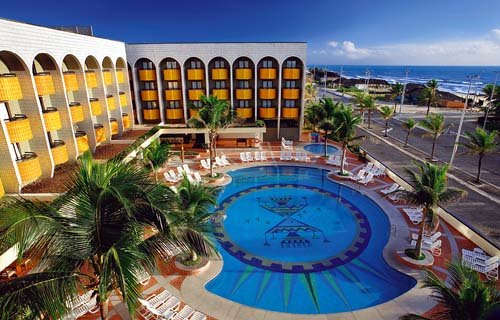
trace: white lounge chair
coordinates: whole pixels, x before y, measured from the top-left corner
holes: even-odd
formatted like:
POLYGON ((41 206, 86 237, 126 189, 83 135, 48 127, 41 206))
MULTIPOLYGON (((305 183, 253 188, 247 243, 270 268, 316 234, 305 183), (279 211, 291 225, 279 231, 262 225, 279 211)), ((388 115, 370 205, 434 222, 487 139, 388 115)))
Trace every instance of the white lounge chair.
POLYGON ((190 320, 206 320, 207 318, 208 317, 204 314, 198 311, 197 311, 191 316, 190 320))
MULTIPOLYGON (((428 250, 435 256, 441 256, 442 253, 441 248, 442 243, 441 240, 438 240, 434 242, 427 242, 423 241, 422 244, 422 248, 426 250, 428 250)), ((415 247, 417 243, 417 240, 412 240, 411 242, 411 246, 415 247)))
MULTIPOLYGON (((188 175, 193 174, 193 172, 189 167, 187 164, 183 164, 182 167, 184 172, 188 175)), ((207 160, 207 164, 210 165, 209 160, 208 158, 207 160)))
POLYGON ((91 300, 92 294, 93 292, 94 291, 90 290, 85 293, 86 294, 75 296, 72 300, 67 302, 68 307, 73 308, 75 308, 86 303, 91 300))
POLYGON ((293 141, 289 141, 282 137, 282 140, 281 145, 284 150, 293 150, 293 141))
POLYGON ((330 155, 327 161, 325 162, 328 164, 336 166, 340 166, 340 158, 338 156, 334 155, 330 155))
POLYGON ((151 276, 147 271, 143 270, 137 274, 138 282, 143 286, 148 284, 151 278, 151 276))
POLYGON ((173 319, 176 320, 185 320, 189 319, 190 316, 193 315, 195 310, 191 307, 189 305, 185 305, 174 317, 173 319))
POLYGON ((422 219, 423 216, 421 211, 417 211, 416 209, 410 208, 403 208, 403 210, 408 217, 412 223, 417 225, 421 223, 422 219))
POLYGON ((370 162, 368 162, 363 169, 367 172, 369 172, 373 169, 374 163, 370 162))
POLYGON ((183 176, 181 173, 181 175, 177 175, 174 171, 175 170, 170 170, 167 172, 171 175, 170 176, 172 179, 181 180, 183 176))
POLYGON ((243 162, 248 162, 248 158, 247 160, 245 152, 241 152, 240 154, 240 158, 242 161, 243 162))
POLYGON ((208 170, 210 170, 210 166, 209 165, 206 161, 205 159, 201 159, 200 161, 201 165, 202 168, 208 170))
MULTIPOLYGON (((211 162, 210 158, 209 157, 206 161, 207 164, 210 168, 211 162)), ((212 167, 215 168, 217 167, 216 163, 213 163, 212 167)))
POLYGON ((222 161, 222 159, 221 158, 217 156, 216 158, 215 156, 215 159, 217 166, 222 167, 227 165, 222 161))
POLYGON ((357 174, 349 177, 352 180, 357 181, 362 179, 365 175, 365 171, 362 169, 360 170, 359 170, 357 174))
POLYGON ((227 166, 231 165, 231 164, 227 159, 225 155, 222 155, 221 158, 222 163, 227 166))
POLYGON ((178 177, 180 178, 187 174, 183 169, 181 166, 179 166, 176 168, 178 172, 178 177))
POLYGON ((139 299, 140 303, 147 307, 157 307, 166 302, 173 295, 166 289, 161 292, 157 294, 153 294, 149 296, 144 300, 145 299, 139 299))
MULTIPOLYGON (((437 232, 432 235, 429 235, 424 233, 423 237, 423 241, 433 243, 438 240, 441 236, 442 235, 441 232, 437 232)), ((418 240, 419 235, 416 233, 412 233, 412 240, 418 240)))
POLYGON ((186 175, 187 178, 190 183, 193 184, 197 183, 191 175, 186 175))
POLYGON ((371 182, 373 182, 374 174, 372 173, 368 173, 367 175, 363 177, 359 180, 357 182, 365 185, 371 182))
POLYGON ((159 316, 164 314, 168 311, 171 310, 175 310, 179 307, 180 303, 180 301, 177 297, 173 296, 172 296, 163 304, 159 306, 156 310, 160 312, 159 316))
POLYGON ((200 174, 198 173, 200 172, 194 172, 193 175, 195 182, 200 183, 202 182, 202 178, 200 174))
POLYGON ((168 172, 164 172, 164 174, 163 174, 166 181, 170 183, 174 183, 178 182, 178 181, 177 177, 173 178, 171 176, 168 172))
POLYGON ((252 161, 254 160, 251 152, 246 152, 245 154, 246 158, 248 161, 252 161))
POLYGON ((283 161, 287 160, 286 157, 286 152, 284 151, 280 151, 280 160, 283 161))
POLYGON ((394 192, 400 188, 399 184, 395 183, 394 183, 388 188, 380 190, 380 192, 386 195, 394 192))
POLYGON ((259 151, 255 151, 254 153, 254 157, 255 161, 261 161, 260 151, 259 153, 259 151))
POLYGON ((479 248, 475 248, 473 251, 465 249, 462 249, 462 265, 484 274, 489 279, 498 280, 499 257, 495 256, 490 257, 489 255, 485 254, 483 250, 479 248))
POLYGON ((267 156, 265 151, 261 151, 261 155, 260 158, 261 156, 261 161, 267 161, 267 156))
POLYGON ((80 305, 75 308, 74 308, 66 315, 61 319, 65 320, 73 320, 78 318, 90 312, 91 313, 95 313, 99 311, 99 307, 97 305, 95 297, 94 299, 90 300, 85 303, 80 305))
POLYGON ((169 187, 172 191, 173 192, 176 194, 178 193, 178 189, 174 186, 171 186, 169 187))

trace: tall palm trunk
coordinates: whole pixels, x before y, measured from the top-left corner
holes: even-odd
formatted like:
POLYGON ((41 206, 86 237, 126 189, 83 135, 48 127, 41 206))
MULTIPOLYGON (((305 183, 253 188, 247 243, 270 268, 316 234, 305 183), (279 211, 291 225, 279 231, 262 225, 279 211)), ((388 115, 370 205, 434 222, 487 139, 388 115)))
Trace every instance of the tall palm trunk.
POLYGON ((407 147, 408 145, 408 140, 410 135, 410 131, 408 131, 406 135, 404 147, 407 147))
POLYGON ((340 174, 343 175, 344 175, 344 169, 345 159, 347 151, 347 149, 346 145, 342 145, 342 150, 341 165, 340 174))
POLYGON ((210 176, 212 177, 214 176, 213 167, 213 147, 213 140, 212 135, 210 135, 209 148, 210 167, 210 176))
POLYGON ((371 129, 371 110, 368 110, 368 129, 371 129))
POLYGON ((422 250, 423 236, 425 228, 426 222, 426 216, 428 209, 425 207, 423 210, 422 216, 422 220, 420 224, 419 229, 418 237, 415 249, 415 254, 418 259, 422 254, 422 250))
POLYGON ((477 174, 476 183, 480 183, 481 170, 482 164, 482 160, 484 155, 480 153, 478 163, 478 167, 477 174))
POLYGON ((325 131, 324 151, 324 157, 327 157, 327 141, 328 131, 325 131))
POLYGON ((427 105, 426 117, 427 115, 428 117, 430 110, 431 100, 429 98, 427 105))
POLYGON ((437 138, 435 138, 434 137, 433 142, 431 153, 431 159, 433 159, 434 158, 435 148, 437 140, 437 138))
POLYGON ((395 101, 394 106, 394 113, 396 113, 397 107, 397 101, 395 101))
POLYGON ((385 125, 385 130, 384 137, 385 137, 389 136, 387 135, 388 131, 388 126, 389 120, 386 120, 385 125))

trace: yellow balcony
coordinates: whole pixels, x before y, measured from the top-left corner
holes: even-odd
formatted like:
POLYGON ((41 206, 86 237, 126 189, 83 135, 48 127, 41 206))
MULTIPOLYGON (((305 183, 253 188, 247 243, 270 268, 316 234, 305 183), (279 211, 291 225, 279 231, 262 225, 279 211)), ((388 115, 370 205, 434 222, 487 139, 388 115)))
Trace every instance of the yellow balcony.
POLYGON ((112 73, 110 70, 104 70, 102 74, 103 74, 103 80, 105 85, 108 86, 113 84, 112 73))
POLYGON ((197 81, 205 79, 204 78, 204 69, 188 69, 187 78, 187 80, 193 81, 197 81))
POLYGON ((215 68, 211 70, 212 76, 212 80, 227 80, 228 78, 228 69, 222 68, 215 68))
POLYGON ((93 116, 97 116, 102 114, 102 109, 100 101, 96 98, 92 98, 90 99, 90 103, 91 111, 93 116))
POLYGON ((282 113, 281 117, 283 118, 290 119, 295 119, 299 117, 299 108, 296 107, 292 108, 283 107, 282 109, 282 113))
POLYGON ((55 131, 61 129, 62 125, 59 112, 57 109, 53 108, 52 109, 48 109, 43 111, 43 116, 46 127, 47 132, 55 131))
POLYGON ((111 111, 116 109, 115 98, 111 95, 107 95, 106 99, 107 103, 108 109, 111 111))
POLYGON ((157 90, 141 90, 141 97, 142 101, 157 101, 158 99, 158 94, 157 90))
POLYGON ((87 88, 90 89, 97 88, 98 86, 97 78, 95 72, 90 70, 89 70, 85 72, 85 75, 87 84, 87 88))
POLYGON ((139 80, 142 81, 155 81, 156 79, 156 71, 151 69, 147 70, 139 70, 139 80))
POLYGON ((238 118, 245 119, 253 118, 253 108, 236 108, 236 114, 238 118))
POLYGON ((125 107, 123 106, 127 106, 127 98, 125 93, 124 92, 120 92, 119 95, 119 100, 120 106, 125 107))
POLYGON ((122 113, 122 120, 124 129, 127 129, 131 127, 131 125, 130 116, 126 113, 122 113))
POLYGON ((174 101, 181 100, 182 98, 181 90, 179 89, 168 89, 166 90, 165 91, 165 99, 168 101, 174 101))
POLYGON ((266 108, 264 107, 260 107, 259 110, 259 118, 264 119, 272 119, 276 118, 276 108, 269 108, 271 107, 266 108))
POLYGON ((268 100, 275 99, 276 97, 276 89, 274 88, 260 88, 259 91, 259 95, 260 99, 264 99, 268 100))
POLYGON ((52 77, 50 73, 48 72, 44 72, 42 73, 38 73, 35 77, 34 75, 36 88, 37 88, 38 96, 50 95, 55 93, 55 89, 52 77))
POLYGON ((160 118, 160 110, 158 109, 144 109, 143 112, 143 116, 144 120, 152 121, 153 120, 159 120, 160 118))
POLYGON ((179 108, 170 108, 166 109, 166 118, 170 120, 178 120, 183 118, 183 109, 179 108))
POLYGON ((2 198, 4 196, 5 192, 4 187, 3 189, 3 185, 0 179, 0 198, 2 198))
POLYGON ((252 99, 252 89, 236 89, 236 100, 248 100, 252 99))
POLYGON ((105 131, 102 125, 95 125, 94 127, 95 131, 96 141, 97 143, 101 143, 106 141, 106 136, 105 131))
POLYGON ((241 69, 236 69, 235 76, 236 79, 239 80, 248 80, 252 79, 252 69, 248 68, 239 68, 241 69))
POLYGON ((77 77, 76 73, 72 71, 66 71, 68 72, 64 72, 63 76, 66 89, 67 93, 68 92, 78 91, 79 89, 77 77))
POLYGON ((300 95, 300 90, 298 89, 283 88, 283 97, 281 98, 288 100, 298 100, 300 95))
POLYGON ((190 89, 189 92, 188 96, 189 100, 193 101, 197 101, 200 100, 201 96, 205 94, 205 90, 199 89, 190 89))
POLYGON ((17 164, 22 183, 27 184, 37 180, 42 174, 40 163, 38 157, 33 154, 28 157, 23 156, 23 159, 17 161, 17 164))
POLYGON ((285 68, 283 72, 283 79, 288 80, 296 80, 300 79, 300 69, 298 68, 285 68))
POLYGON ((4 74, 0 76, 0 101, 19 100, 23 98, 22 92, 19 80, 15 74, 4 74))
POLYGON ((53 159, 55 165, 60 165, 58 164, 66 163, 69 159, 69 158, 66 145, 63 143, 56 145, 53 147, 51 147, 51 151, 53 159))
POLYGON ((10 139, 11 143, 15 143, 20 142, 31 140, 33 136, 31 129, 29 120, 25 117, 23 118, 15 118, 5 123, 10 139))
POLYGON ((116 72, 117 82, 120 84, 125 83, 125 76, 123 71, 121 70, 117 70, 116 72))
POLYGON ((180 76, 180 70, 178 69, 164 69, 163 72, 163 76, 165 81, 180 81, 181 77, 180 76))
POLYGON ((81 154, 86 151, 89 150, 88 138, 85 132, 83 131, 77 131, 75 135, 76 139, 77 149, 79 154, 81 154))
POLYGON ((198 110, 192 109, 190 109, 189 112, 190 117, 197 117, 199 113, 198 110))
POLYGON ((118 134, 119 132, 119 128, 118 123, 116 119, 111 118, 110 120, 111 134, 114 135, 118 134))
POLYGON ((271 80, 276 79, 276 69, 274 68, 261 68, 259 71, 259 75, 260 79, 267 80, 271 80))
POLYGON ((84 115, 83 108, 79 103, 70 103, 70 111, 73 124, 74 123, 80 122, 84 120, 85 119, 84 115))
POLYGON ((227 89, 213 89, 212 91, 212 95, 217 97, 218 99, 223 100, 228 100, 229 98, 229 90, 227 89))

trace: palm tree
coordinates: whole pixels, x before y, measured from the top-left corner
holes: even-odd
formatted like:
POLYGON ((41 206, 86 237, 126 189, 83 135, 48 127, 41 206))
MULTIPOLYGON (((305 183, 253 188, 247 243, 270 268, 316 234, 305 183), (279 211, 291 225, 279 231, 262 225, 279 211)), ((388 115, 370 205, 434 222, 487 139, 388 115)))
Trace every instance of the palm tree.
POLYGON ((335 130, 336 126, 333 119, 331 118, 326 118, 319 124, 319 128, 324 132, 324 157, 328 156, 327 148, 328 144, 328 135, 332 133, 335 130))
POLYGON ((368 129, 371 129, 371 116, 373 111, 377 109, 377 104, 376 106, 375 100, 371 95, 363 93, 360 94, 355 97, 356 104, 361 108, 363 115, 366 110, 368 113, 368 129))
MULTIPOLYGON (((11 246, 18 243, 19 257, 28 256, 40 259, 41 271, 1 284, 0 293, 9 292, 0 298, 0 306, 15 318, 21 316, 27 308, 36 318, 60 318, 67 310, 66 302, 74 297, 78 288, 92 291, 102 318, 106 317, 109 295, 116 290, 127 305, 129 312, 133 314, 140 296, 138 275, 146 270, 151 271, 155 268, 157 260, 169 259, 173 254, 170 249, 175 246, 186 252, 193 249, 172 234, 167 217, 173 209, 173 194, 167 186, 155 182, 145 168, 116 161, 95 163, 88 152, 80 160, 80 167, 72 179, 69 191, 55 199, 51 204, 25 199, 11 199, 3 202, 0 208, 0 244, 11 246)), ((200 250, 199 254, 210 254, 204 250, 200 250)))
POLYGON ((389 122, 392 118, 394 116, 395 110, 396 109, 391 108, 388 106, 382 106, 379 110, 380 114, 381 112, 382 117, 385 121, 385 126, 384 137, 387 137, 388 130, 388 126, 389 122))
POLYGON ((192 248, 198 248, 190 250, 189 255, 189 261, 195 262, 198 256, 196 252, 210 252, 217 253, 212 240, 213 229, 209 220, 214 213, 210 210, 217 205, 217 197, 220 192, 220 188, 210 186, 198 183, 191 183, 185 176, 177 188, 178 190, 175 197, 176 209, 172 214, 171 223, 171 227, 177 238, 180 238, 192 248))
POLYGON ((334 116, 336 111, 339 107, 341 103, 336 103, 330 98, 321 98, 319 102, 320 106, 323 111, 319 112, 320 120, 319 127, 324 133, 325 140, 324 141, 324 155, 326 158, 328 154, 327 149, 327 143, 328 135, 332 133, 335 129, 334 116))
POLYGON ((224 100, 220 100, 215 96, 201 96, 202 107, 198 110, 198 114, 188 120, 188 126, 203 129, 208 129, 210 161, 210 176, 214 178, 213 166, 216 147, 216 139, 218 135, 218 130, 229 127, 234 122, 234 113, 229 104, 224 100))
POLYGON ((402 95, 403 93, 404 87, 402 83, 398 82, 395 83, 395 84, 391 86, 391 96, 394 100, 394 113, 396 113, 397 104, 398 100, 398 97, 402 95))
POLYGON ((320 99, 319 103, 323 109, 324 110, 323 115, 326 118, 332 118, 337 109, 339 105, 338 101, 336 104, 333 100, 333 99, 326 97, 320 99))
POLYGON ((307 83, 305 86, 306 99, 305 99, 306 101, 313 100, 315 99, 318 91, 315 86, 314 83, 307 83))
POLYGON ((158 172, 169 159, 171 154, 170 153, 170 145, 165 143, 161 143, 158 139, 152 142, 143 152, 143 157, 146 163, 148 163, 151 169, 154 174, 155 180, 158 181, 158 172))
POLYGON ((437 92, 439 84, 437 80, 432 79, 427 82, 426 86, 422 91, 420 97, 420 99, 426 103, 427 104, 427 108, 426 115, 429 115, 431 105, 436 105, 437 101, 437 92))
POLYGON ((403 129, 406 131, 405 143, 403 147, 407 147, 408 143, 408 140, 411 133, 416 127, 417 124, 416 123, 414 119, 410 118, 409 118, 404 122, 402 124, 403 129))
POLYGON ((460 143, 464 146, 469 150, 469 153, 474 154, 479 156, 478 165, 477 176, 475 182, 480 184, 481 169, 482 165, 482 161, 485 155, 492 152, 497 148, 498 144, 495 140, 497 136, 498 132, 496 131, 488 132, 478 126, 474 132, 467 131, 463 134, 470 140, 466 143, 460 143))
MULTIPOLYGON (((449 280, 445 281, 440 279, 435 273, 430 270, 426 271, 423 287, 431 289, 433 293, 431 297, 439 303, 438 311, 434 312, 431 318, 437 320, 470 320, 493 319, 493 312, 499 308, 500 304, 500 295, 498 290, 493 281, 484 282, 478 273, 466 267, 455 261, 448 265, 449 280)), ((432 320, 425 317, 413 314, 408 314, 399 318, 402 320, 432 320)))
POLYGON ((357 126, 361 123, 361 116, 353 116, 353 111, 351 107, 346 107, 341 104, 335 113, 334 118, 334 125, 336 128, 334 134, 337 140, 341 143, 342 151, 342 157, 341 162, 340 175, 345 175, 344 166, 347 150, 351 143, 358 140, 362 138, 361 136, 355 136, 357 126))
POLYGON ((325 117, 325 114, 323 106, 319 103, 312 103, 305 109, 304 114, 305 121, 310 125, 313 131, 313 132, 317 132, 318 128, 318 127, 321 122, 325 117))
POLYGON ((430 158, 434 159, 435 148, 438 138, 450 127, 445 124, 445 117, 441 114, 429 114, 427 117, 419 122, 419 125, 423 127, 429 131, 428 136, 432 137, 433 142, 432 147, 430 158))
POLYGON ((448 165, 439 166, 428 163, 418 163, 414 162, 418 169, 417 173, 408 168, 405 169, 409 177, 414 190, 410 191, 402 190, 396 192, 402 199, 412 204, 423 207, 423 218, 419 228, 419 234, 416 246, 413 254, 418 260, 422 255, 422 242, 424 231, 426 226, 436 224, 438 218, 437 213, 438 207, 451 203, 466 195, 465 191, 455 188, 447 186, 447 177, 448 165))

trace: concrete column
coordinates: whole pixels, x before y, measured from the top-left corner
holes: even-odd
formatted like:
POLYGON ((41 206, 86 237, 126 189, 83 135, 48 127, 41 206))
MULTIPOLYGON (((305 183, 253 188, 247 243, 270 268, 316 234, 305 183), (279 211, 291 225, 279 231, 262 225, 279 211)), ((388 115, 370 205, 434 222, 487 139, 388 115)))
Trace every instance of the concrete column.
POLYGON ((137 113, 138 123, 141 124, 143 123, 142 104, 142 102, 140 96, 140 82, 138 76, 138 71, 136 67, 132 65, 132 75, 134 86, 134 92, 136 105, 136 109, 137 113))
POLYGON ((156 68, 156 81, 158 96, 158 100, 160 112, 160 116, 162 123, 166 123, 166 117, 165 113, 166 113, 164 105, 162 86, 162 73, 158 64, 156 68))
POLYGON ((187 101, 187 94, 186 96, 187 90, 187 84, 186 80, 184 64, 179 63, 180 70, 181 76, 181 90, 183 106, 184 120, 186 124, 189 117, 187 101))
POLYGON ((278 101, 277 106, 278 110, 277 129, 277 137, 278 141, 280 137, 281 115, 281 103, 282 103, 281 99, 282 89, 282 79, 281 81, 282 73, 282 65, 278 63, 278 86, 277 84, 278 101))

